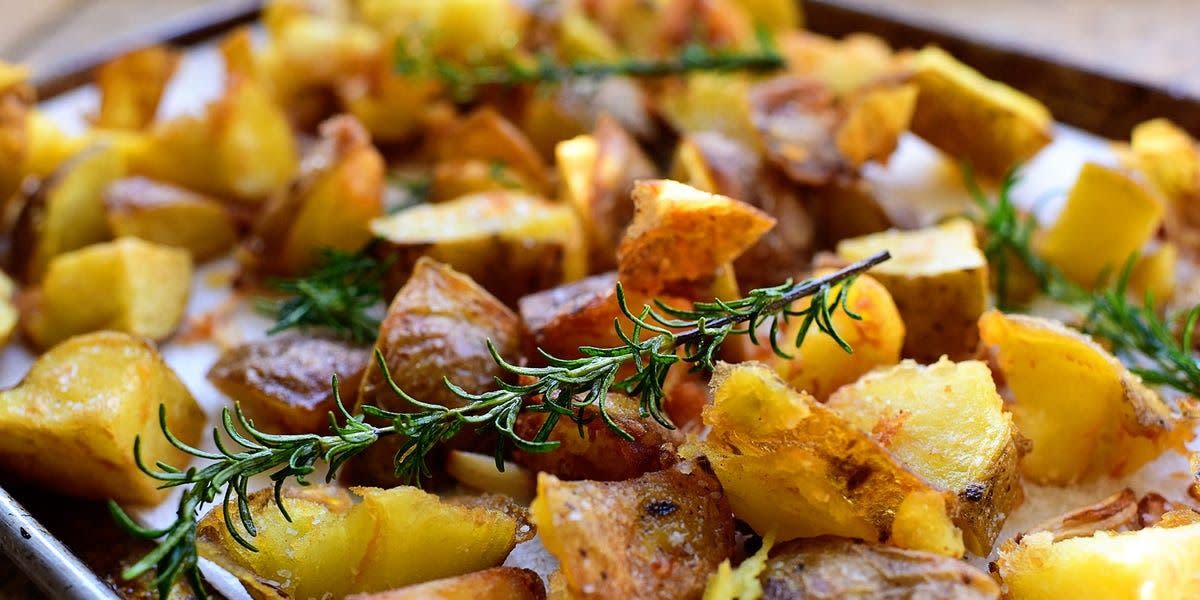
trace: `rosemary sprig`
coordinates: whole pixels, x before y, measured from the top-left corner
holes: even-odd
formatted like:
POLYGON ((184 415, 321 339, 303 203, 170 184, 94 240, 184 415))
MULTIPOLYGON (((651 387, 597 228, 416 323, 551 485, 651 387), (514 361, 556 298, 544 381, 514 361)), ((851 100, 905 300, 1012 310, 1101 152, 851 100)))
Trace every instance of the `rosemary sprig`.
POLYGON ((1085 333, 1109 343, 1114 353, 1135 373, 1151 384, 1166 386, 1200 399, 1200 363, 1192 351, 1193 332, 1200 313, 1200 304, 1184 312, 1182 334, 1177 336, 1169 324, 1176 321, 1156 312, 1154 298, 1148 293, 1142 305, 1130 302, 1127 291, 1136 255, 1129 258, 1114 280, 1106 287, 1096 291, 1084 289, 1068 279, 1062 272, 1034 252, 1032 244, 1036 223, 1032 216, 1020 214, 1010 198, 1011 189, 1017 178, 1014 170, 1005 178, 994 201, 988 199, 968 172, 966 179, 969 190, 983 213, 977 222, 988 233, 983 249, 989 261, 996 266, 997 288, 997 304, 1003 309, 1009 308, 1007 285, 1012 265, 1007 260, 1014 257, 1035 276, 1040 291, 1055 301, 1077 308, 1084 317, 1075 326, 1085 333))
POLYGON ((276 318, 276 322, 267 332, 272 335, 286 330, 315 328, 326 329, 357 343, 365 343, 375 340, 381 322, 370 311, 382 301, 382 281, 387 265, 365 253, 349 253, 326 249, 323 253, 323 263, 309 274, 293 279, 281 280, 270 283, 275 289, 290 294, 289 298, 276 302, 267 302, 261 307, 276 318))
POLYGON ((498 432, 497 467, 502 470, 505 444, 533 452, 553 451, 559 444, 547 438, 557 422, 564 417, 578 424, 586 422, 592 405, 615 434, 632 439, 608 414, 605 404, 608 391, 616 388, 640 399, 641 415, 673 427, 663 412, 663 386, 669 367, 683 359, 698 368, 713 368, 716 351, 729 335, 749 335, 757 344, 760 326, 769 325, 767 339, 775 352, 785 355, 779 340, 780 325, 793 317, 803 319, 796 342, 798 346, 812 327, 834 338, 848 352, 850 348, 834 328, 831 314, 838 309, 847 311, 847 291, 856 275, 890 258, 884 251, 825 276, 750 292, 747 297, 729 302, 697 303, 692 310, 675 310, 660 304, 632 312, 618 283, 617 294, 621 310, 633 323, 627 333, 616 320, 615 326, 624 344, 611 348, 581 347, 584 358, 565 360, 543 353, 549 366, 536 368, 515 365, 502 358, 491 343, 487 345, 497 363, 511 373, 535 378, 532 383, 517 386, 497 380, 497 390, 474 395, 446 380, 449 389, 467 401, 462 407, 451 408, 414 399, 396 385, 380 352, 375 357, 392 392, 412 404, 415 413, 390 412, 367 404, 359 415, 350 415, 341 402, 336 377, 332 380, 336 405, 344 426, 330 413, 331 435, 271 435, 256 429, 238 407, 223 412, 222 429, 241 449, 229 450, 216 429, 212 433, 218 452, 208 452, 187 445, 169 432, 164 408, 160 407, 160 425, 168 441, 186 454, 212 462, 204 468, 190 467, 186 471, 160 462, 152 469, 142 462, 139 439, 133 443, 136 465, 167 488, 190 486, 182 493, 175 522, 162 530, 139 527, 115 502, 108 504, 119 524, 139 538, 161 540, 157 547, 122 574, 131 579, 157 567, 156 587, 163 598, 183 573, 200 596, 206 595, 197 564, 196 529, 199 507, 222 496, 225 525, 238 543, 252 550, 256 530, 248 502, 249 479, 266 472, 274 483, 276 504, 290 521, 281 501, 282 486, 289 478, 304 486, 320 460, 328 464, 327 481, 344 462, 385 436, 400 435, 405 440, 395 459, 397 474, 417 483, 428 472, 425 459, 434 448, 468 425, 498 432), (521 412, 547 412, 547 421, 533 437, 523 439, 513 428, 521 412), (635 372, 618 380, 619 370, 632 364, 635 372), (375 427, 365 417, 381 418, 390 424, 375 427), (795 306, 797 299, 812 298, 803 309, 795 306), (644 333, 658 334, 642 340, 644 333))

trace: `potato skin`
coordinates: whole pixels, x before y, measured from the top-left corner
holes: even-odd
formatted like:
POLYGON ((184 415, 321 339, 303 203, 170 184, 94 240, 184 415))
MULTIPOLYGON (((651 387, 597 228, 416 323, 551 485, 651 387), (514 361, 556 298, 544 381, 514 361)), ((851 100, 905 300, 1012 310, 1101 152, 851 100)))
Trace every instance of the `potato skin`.
POLYGON ((108 225, 115 237, 131 236, 160 244, 187 249, 196 261, 204 261, 227 253, 237 242, 238 232, 232 213, 215 199, 168 184, 141 177, 130 177, 116 180, 105 190, 104 199, 108 225))
POLYGON ((572 598, 612 598, 679 599, 700 597, 709 575, 720 562, 730 557, 734 547, 734 527, 730 508, 713 473, 706 463, 698 460, 623 482, 564 482, 549 474, 539 476, 539 494, 530 508, 546 548, 558 558, 572 598))
POLYGON ((336 411, 330 376, 338 375, 340 392, 344 403, 352 405, 363 373, 371 359, 368 350, 336 340, 295 335, 287 335, 241 345, 225 350, 208 372, 207 378, 223 393, 238 403, 259 429, 274 433, 323 433, 328 431, 330 412, 336 411))
POLYGON ((998 599, 1000 592, 999 586, 984 573, 964 562, 935 554, 840 538, 825 536, 811 539, 791 541, 773 548, 760 579, 763 585, 763 600, 786 600, 797 598, 824 600, 888 598, 953 598, 963 600, 998 599))
POLYGON ((537 573, 527 569, 511 567, 495 567, 451 578, 440 579, 398 589, 379 593, 347 596, 347 600, 474 600, 480 598, 499 600, 545 600, 546 594, 545 587, 537 573))

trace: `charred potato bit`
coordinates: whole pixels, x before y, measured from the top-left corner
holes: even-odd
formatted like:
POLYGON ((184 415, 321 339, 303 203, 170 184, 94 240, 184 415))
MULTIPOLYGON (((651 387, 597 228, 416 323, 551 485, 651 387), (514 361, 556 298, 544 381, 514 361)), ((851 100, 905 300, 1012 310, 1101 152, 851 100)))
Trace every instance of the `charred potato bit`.
POLYGON ((140 177, 116 179, 103 194, 109 229, 115 237, 136 237, 157 244, 187 249, 198 262, 224 255, 236 244, 238 231, 231 212, 215 199, 168 184, 140 177))

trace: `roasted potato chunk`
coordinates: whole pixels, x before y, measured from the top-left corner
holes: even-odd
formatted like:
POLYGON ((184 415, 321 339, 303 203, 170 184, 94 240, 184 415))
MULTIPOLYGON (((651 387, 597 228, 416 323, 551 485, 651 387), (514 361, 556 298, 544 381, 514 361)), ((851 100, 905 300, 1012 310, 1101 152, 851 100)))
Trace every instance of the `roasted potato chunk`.
POLYGON ((815 80, 786 76, 781 76, 756 85, 750 92, 750 101, 753 108, 754 121, 766 158, 792 181, 800 185, 817 186, 825 185, 847 169, 837 145, 836 134, 839 118, 833 103, 833 96, 823 84, 815 80))
POLYGON ((775 224, 775 219, 755 208, 728 197, 704 192, 690 186, 669 180, 638 181, 633 190, 635 214, 618 248, 618 277, 626 287, 653 294, 676 283, 705 280, 743 253, 775 224))
POLYGON ((1037 251, 1048 261, 1056 266, 1070 279, 1081 285, 1089 287, 1103 284, 1103 276, 1116 274, 1130 257, 1138 253, 1160 226, 1164 204, 1140 183, 1119 171, 1093 163, 1086 163, 1068 194, 1066 203, 1059 217, 1037 240, 1037 251))
POLYGON ((1167 217, 1162 220, 1169 239, 1184 249, 1193 252, 1200 249, 1200 148, 1195 140, 1185 131, 1166 119, 1155 119, 1140 124, 1134 128, 1131 134, 1130 146, 1124 156, 1125 163, 1144 174, 1149 181, 1166 200, 1167 217))
POLYGON ((488 569, 454 577, 436 580, 399 589, 372 594, 350 596, 346 600, 474 600, 480 598, 502 600, 545 600, 546 594, 545 587, 537 573, 527 569, 511 567, 495 567, 488 569))
MULTIPOLYGON (((867 274, 856 279, 848 292, 845 307, 862 318, 857 320, 836 306, 830 305, 832 326, 854 351, 848 353, 830 336, 811 330, 794 350, 791 345, 799 334, 801 319, 793 320, 783 327, 780 335, 785 351, 792 355, 790 359, 773 354, 769 360, 772 367, 795 389, 809 393, 819 401, 825 402, 833 392, 877 367, 898 363, 905 334, 905 325, 887 289, 867 274)), ((798 309, 812 304, 806 298, 798 309)), ((816 273, 821 275, 832 271, 826 270, 816 273)), ((830 300, 838 293, 835 287, 830 300)))
POLYGON ((100 92, 100 108, 93 120, 95 127, 138 130, 144 128, 154 120, 163 93, 178 65, 181 56, 178 51, 163 45, 155 45, 129 52, 104 64, 97 69, 95 79, 100 92))
POLYGON ((980 361, 951 362, 945 359, 925 367, 909 361, 865 375, 862 379, 833 393, 827 406, 876 440, 915 473, 940 488, 955 493, 960 500, 954 522, 962 529, 966 547, 975 554, 987 556, 1009 513, 1018 506, 1022 498, 1019 464, 1021 448, 1011 416, 1005 411, 988 367, 980 361))
POLYGON ((594 273, 615 268, 617 247, 633 214, 632 192, 636 181, 654 177, 657 170, 632 137, 614 119, 602 115, 591 135, 584 135, 559 143, 554 150, 563 186, 563 194, 580 215, 588 242, 589 269, 594 273))
POLYGON ((506 460, 503 471, 498 470, 494 455, 486 455, 478 453, 453 450, 448 453, 445 465, 446 472, 462 485, 473 490, 490 494, 498 494, 509 497, 520 503, 527 504, 534 497, 536 490, 536 474, 506 460))
POLYGON ((351 405, 371 356, 366 350, 338 340, 294 335, 289 335, 245 344, 225 350, 208 372, 207 377, 220 391, 238 403, 259 429, 274 433, 324 433, 328 431, 330 413, 335 411, 335 401, 330 377, 337 374, 340 394, 344 402, 351 405))
POLYGON ((158 483, 140 471, 130 450, 136 436, 140 438, 141 459, 149 466, 161 461, 184 469, 191 458, 169 444, 159 428, 158 407, 162 404, 170 431, 186 444, 196 444, 207 419, 185 386, 149 343, 122 333, 104 332, 74 337, 39 357, 18 386, 0 393, 0 423, 6 435, 0 437, 0 462, 5 472, 68 495, 149 506, 165 500, 167 492, 158 488, 158 483))
POLYGON ((227 529, 220 508, 210 511, 196 528, 200 554, 232 572, 259 598, 342 598, 349 594, 377 592, 463 574, 499 565, 515 545, 516 521, 500 511, 452 504, 413 487, 404 486, 391 489, 351 488, 362 500, 356 504, 346 491, 331 486, 285 490, 283 500, 292 521, 285 520, 269 489, 254 493, 248 501, 258 534, 252 539, 260 551, 250 551, 237 543, 227 529))
POLYGON ((26 201, 14 230, 12 244, 13 271, 25 282, 40 281, 53 257, 108 239, 110 235, 104 213, 103 194, 108 185, 122 176, 125 166, 121 154, 113 146, 97 146, 82 152, 69 160, 38 186, 32 196, 26 201))
POLYGON ((807 540, 795 540, 774 548, 760 577, 764 600, 785 600, 795 598, 818 600, 888 598, 952 598, 962 600, 995 600, 1000 594, 999 586, 984 573, 964 562, 934 554, 832 537, 823 537, 807 540))
POLYGON ((547 166, 534 146, 519 129, 493 109, 488 107, 476 111, 451 126, 439 136, 435 152, 440 160, 456 160, 471 159, 512 169, 521 175, 523 181, 529 182, 531 194, 546 196, 551 191, 547 166))
POLYGON ((785 57, 789 73, 820 81, 838 97, 850 96, 868 84, 893 73, 896 69, 896 60, 892 51, 885 42, 876 36, 864 33, 852 33, 839 40, 801 30, 794 30, 780 33, 778 40, 781 52, 785 57))
POLYGON ((681 135, 714 132, 735 140, 749 147, 757 147, 758 139, 750 98, 751 82, 744 74, 696 73, 670 83, 659 95, 657 107, 667 122, 681 135))
POLYGON ((886 165, 890 156, 896 149, 900 136, 909 128, 917 97, 917 88, 912 83, 892 86, 882 86, 864 91, 853 103, 844 119, 837 128, 836 143, 839 151, 853 167, 858 167, 871 160, 886 165))
POLYGON ((0 61, 0 207, 15 193, 27 173, 25 167, 31 148, 31 122, 30 115, 34 113, 35 94, 33 88, 27 83, 28 71, 25 67, 16 66, 0 61))
POLYGON ((776 532, 781 540, 830 534, 888 543, 900 547, 959 557, 964 551, 961 531, 951 522, 958 508, 955 495, 939 490, 906 468, 899 460, 866 434, 806 393, 793 391, 767 367, 753 362, 735 365, 719 365, 712 382, 714 403, 703 411, 703 423, 711 428, 707 438, 689 450, 707 455, 728 496, 735 514, 759 532, 776 532))
POLYGON ((121 331, 155 340, 163 340, 173 333, 183 318, 191 286, 192 263, 189 254, 184 250, 154 244, 134 238, 122 238, 115 241, 91 246, 55 257, 50 263, 46 275, 23 316, 22 325, 29 340, 38 348, 48 348, 74 335, 101 330, 121 331))
POLYGON ((17 326, 19 313, 15 304, 16 284, 5 274, 0 271, 0 347, 6 344, 10 339, 17 326))
POLYGON ((526 294, 581 278, 586 272, 586 252, 578 217, 569 206, 555 204, 521 192, 508 190, 478 194, 443 203, 419 206, 391 215, 374 219, 370 226, 372 232, 384 241, 384 251, 398 255, 391 277, 394 283, 402 282, 408 275, 416 258, 425 255, 442 262, 469 276, 509 306, 515 306, 518 299, 526 294))
POLYGON ((298 163, 296 146, 287 117, 258 84, 244 78, 233 78, 221 98, 210 104, 202 116, 186 116, 156 124, 149 132, 146 143, 131 159, 131 171, 225 199, 259 204, 272 194, 284 188, 296 172, 298 163))
POLYGON ((237 241, 237 231, 232 213, 215 199, 168 184, 140 177, 117 179, 103 193, 108 225, 113 235, 119 237, 135 237, 158 244, 186 249, 197 262, 227 254, 237 241))
POLYGON ((911 231, 889 231, 841 241, 837 246, 837 255, 848 261, 859 260, 881 250, 888 250, 892 256, 890 260, 872 269, 870 274, 888 289, 904 321, 906 331, 902 355, 924 363, 931 363, 944 354, 956 360, 972 355, 976 349, 979 337, 976 322, 988 305, 988 263, 978 247, 973 226, 965 220, 957 219, 933 227, 911 231))
POLYGON ((313 266, 319 259, 323 250, 358 251, 370 241, 369 222, 383 213, 384 163, 362 126, 350 117, 337 117, 321 124, 322 141, 305 157, 301 174, 287 192, 275 196, 266 207, 256 227, 250 249, 255 255, 255 266, 266 272, 285 274, 299 273, 313 266))
POLYGON ((919 90, 912 119, 912 131, 954 158, 964 161, 976 172, 987 177, 999 179, 1014 167, 1028 160, 1051 141, 1053 121, 1049 111, 1035 99, 1009 86, 987 78, 939 48, 927 47, 912 57, 910 66, 913 71, 912 80, 919 90))
MULTIPOLYGON (((548 440, 560 443, 559 447, 551 452, 536 452, 516 451, 513 458, 516 462, 534 471, 548 473, 565 480, 621 481, 635 478, 650 472, 662 470, 677 462, 676 447, 682 444, 684 438, 675 430, 669 429, 650 418, 640 416, 640 406, 638 400, 622 394, 610 393, 605 401, 606 414, 634 439, 628 440, 618 435, 601 419, 594 408, 585 411, 584 417, 590 420, 581 428, 570 421, 560 419, 551 431, 548 440)), ((547 413, 525 413, 518 417, 514 430, 525 439, 533 437, 543 426, 547 418, 547 413)))
POLYGON ((696 598, 703 592, 708 575, 734 550, 734 524, 720 485, 707 464, 699 460, 623 482, 565 482, 545 473, 539 476, 538 495, 530 509, 546 548, 558 559, 572 598, 696 598))
MULTIPOLYGON (((514 356, 520 348, 520 326, 514 313, 466 276, 428 258, 418 260, 411 277, 393 299, 383 320, 374 348, 381 353, 395 382, 408 394, 425 402, 459 407, 465 401, 448 390, 441 379, 448 376, 455 384, 472 393, 493 389, 496 379, 508 376, 493 360, 487 349, 489 339, 502 356, 514 356)), ((354 475, 362 480, 391 485, 400 483, 394 475, 393 456, 400 442, 392 438, 376 443, 354 462, 354 475)), ((389 410, 404 412, 413 408, 392 393, 377 362, 370 361, 363 376, 358 395, 358 404, 370 404, 389 410)), ((481 443, 473 429, 463 431, 452 446, 470 450, 481 443)))
POLYGON ((1130 473, 1171 447, 1182 451, 1182 444, 1192 437, 1191 426, 1175 422, 1166 404, 1134 374, 1090 338, 1055 321, 1028 316, 1004 314, 993 310, 981 316, 979 327, 983 342, 1011 393, 1010 411, 1020 434, 1032 441, 1032 451, 1021 460, 1024 475, 1037 483, 1066 485, 1107 475, 1118 476, 1130 473))

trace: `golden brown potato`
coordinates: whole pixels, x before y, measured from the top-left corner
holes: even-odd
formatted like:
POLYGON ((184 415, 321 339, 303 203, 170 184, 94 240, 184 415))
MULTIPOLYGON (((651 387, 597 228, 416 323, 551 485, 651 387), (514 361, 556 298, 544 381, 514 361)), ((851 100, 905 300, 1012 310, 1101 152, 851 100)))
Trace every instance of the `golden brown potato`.
POLYGON ((534 497, 536 490, 536 474, 512 462, 504 461, 504 472, 497 469, 494 455, 489 455, 452 449, 447 456, 445 466, 446 472, 463 486, 479 492, 504 495, 526 506, 534 497))
POLYGON ((0 423, 6 435, 0 436, 0 460, 5 472, 68 495, 98 499, 115 499, 123 503, 151 505, 165 500, 166 492, 157 488, 159 482, 144 475, 136 465, 131 450, 135 437, 141 437, 141 456, 148 466, 160 461, 184 469, 191 458, 170 445, 159 429, 158 406, 165 406, 168 425, 175 436, 188 444, 196 444, 207 420, 185 386, 149 343, 122 333, 102 332, 75 337, 40 356, 18 386, 0 393, 0 423))
POLYGON ((705 441, 683 450, 685 458, 692 452, 702 453, 709 459, 726 492, 735 514, 759 532, 774 532, 783 540, 829 534, 888 543, 895 546, 958 557, 964 553, 962 534, 952 522, 959 500, 952 494, 938 489, 907 469, 899 460, 865 433, 805 393, 792 390, 767 367, 756 362, 737 365, 719 365, 712 382, 714 401, 703 413, 704 424, 711 428, 705 441))
POLYGON ((1157 306, 1172 300, 1175 293, 1177 281, 1177 268, 1179 252, 1176 245, 1170 242, 1163 242, 1141 256, 1132 268, 1128 282, 1128 292, 1137 298, 1152 297, 1157 306))
POLYGON ((115 237, 135 237, 159 244, 187 249, 198 262, 226 254, 237 242, 237 231, 232 213, 215 199, 168 184, 140 177, 121 178, 109 185, 103 195, 109 228, 115 237))
POLYGON ((604 114, 597 122, 591 135, 584 135, 559 143, 555 150, 559 172, 563 185, 563 195, 580 214, 588 243, 590 272, 600 272, 616 267, 616 250, 626 227, 633 215, 632 191, 636 181, 654 177, 657 171, 634 139, 613 119, 604 114))
POLYGON ((500 600, 546 600, 546 590, 538 574, 527 569, 511 567, 494 567, 489 569, 454 577, 436 580, 399 589, 379 593, 349 596, 346 600, 473 600, 481 598, 500 600))
MULTIPOLYGON (((485 345, 490 339, 502 356, 514 357, 520 348, 520 326, 514 313, 464 275, 431 259, 423 258, 418 261, 409 280, 393 299, 383 320, 375 348, 382 353, 395 381, 406 393, 422 401, 452 407, 461 406, 464 401, 446 388, 441 379, 446 376, 459 386, 474 394, 494 388, 495 378, 508 376, 492 359, 485 345)), ((356 460, 353 475, 361 480, 391 485, 399 483, 394 475, 393 456, 400 442, 391 438, 375 444, 356 460)), ((358 395, 358 404, 370 404, 389 410, 404 412, 413 409, 391 392, 376 361, 371 360, 364 373, 358 395)), ((463 431, 452 445, 460 449, 470 449, 482 445, 478 435, 470 428, 463 431)))
POLYGON ((1125 164, 1142 173, 1166 200, 1167 217, 1162 220, 1169 239, 1191 253, 1200 249, 1200 147, 1188 133, 1167 119, 1156 119, 1139 124, 1133 129, 1129 148, 1122 157, 1125 164))
POLYGON ((1052 118, 1048 110, 1035 99, 1002 83, 988 79, 942 50, 933 46, 925 48, 913 56, 910 67, 913 71, 912 80, 919 90, 912 120, 912 131, 951 156, 970 165, 975 172, 986 177, 999 179, 1014 167, 1032 157, 1052 139, 1052 118))
POLYGON ((155 118, 162 95, 180 60, 180 52, 164 45, 154 45, 129 52, 101 65, 96 71, 95 78, 100 94, 100 109, 93 119, 94 126, 105 128, 139 130, 149 125, 155 118))
POLYGON ((460 575, 499 565, 515 545, 516 521, 502 512, 483 508, 458 506, 413 487, 403 486, 385 490, 374 488, 351 488, 362 501, 357 503, 341 488, 324 486, 284 490, 284 503, 292 519, 289 523, 275 504, 271 489, 260 490, 250 496, 250 511, 258 531, 252 542, 260 549, 255 553, 237 543, 227 529, 220 508, 210 511, 197 526, 199 554, 230 571, 259 598, 342 598, 349 594, 378 592, 432 580, 460 575))
POLYGON ((539 475, 538 496, 530 508, 546 549, 558 559, 569 590, 573 598, 696 598, 703 592, 708 574, 732 554, 734 546, 734 523, 719 483, 706 463, 698 460, 624 482, 564 482, 549 474, 539 475))
POLYGON ((551 190, 547 166, 534 146, 520 130, 491 107, 485 107, 474 112, 454 124, 436 140, 435 152, 439 160, 475 159, 490 164, 494 163, 512 169, 531 185, 530 192, 536 195, 546 196, 551 190))
POLYGON ((19 314, 15 304, 16 286, 12 279, 0 271, 0 347, 6 344, 10 339, 17 326, 19 314))
POLYGON ((327 121, 321 125, 322 141, 305 157, 301 172, 288 191, 274 196, 262 213, 249 246, 256 267, 268 273, 295 274, 314 266, 325 249, 356 252, 371 240, 369 222, 383 213, 384 163, 362 126, 350 117, 341 116, 327 121))
POLYGON ((1163 203, 1144 185, 1117 170, 1094 163, 1086 163, 1068 194, 1067 200, 1058 219, 1042 233, 1036 244, 1038 253, 1078 284, 1088 287, 1104 284, 1104 276, 1118 273, 1130 257, 1138 253, 1157 231, 1163 215, 1163 203))
POLYGON ((1032 441, 1032 451, 1021 460, 1024 475, 1037 483, 1066 485, 1107 475, 1120 476, 1132 472, 1171 447, 1181 451, 1184 443, 1193 437, 1190 424, 1176 423, 1165 403, 1135 375, 1089 337, 1049 319, 1005 314, 992 310, 980 317, 979 328, 984 345, 1011 393, 1010 409, 1019 433, 1032 441))
POLYGON ((621 282, 629 288, 653 294, 678 282, 698 281, 713 277, 716 272, 743 253, 775 224, 775 219, 749 205, 721 195, 706 193, 687 185, 668 180, 638 181, 633 190, 635 214, 618 248, 618 275, 621 282))
POLYGON ((668 81, 665 88, 659 93, 657 108, 672 128, 682 136, 706 132, 716 132, 749 147, 756 147, 758 143, 752 104, 750 98, 751 82, 745 74, 735 73, 696 73, 675 81, 668 81))
POLYGON ((190 291, 192 268, 190 255, 184 250, 154 244, 134 238, 122 238, 115 241, 94 245, 57 256, 51 262, 42 283, 25 309, 22 320, 23 331, 36 348, 48 348, 74 335, 101 330, 120 331, 160 341, 170 336, 182 320, 190 291))
POLYGON ((119 151, 111 146, 97 146, 80 153, 57 169, 50 177, 42 182, 23 207, 13 234, 12 245, 13 270, 25 282, 39 282, 53 257, 108 239, 110 235, 104 213, 104 191, 110 183, 122 176, 125 166, 119 151))
POLYGON ((907 361, 893 367, 875 371, 832 394, 827 407, 869 435, 918 475, 938 487, 956 494, 960 500, 954 522, 962 529, 966 547, 976 555, 987 556, 1008 515, 1022 500, 1019 465, 1021 445, 1010 415, 1006 413, 988 367, 978 360, 954 363, 945 359, 926 367, 907 361))
MULTIPOLYGON (((599 416, 595 407, 585 411, 585 418, 592 419, 581 428, 569 420, 559 419, 547 440, 561 443, 557 449, 544 453, 519 451, 514 452, 514 461, 534 471, 548 473, 565 480, 623 481, 667 468, 679 460, 675 450, 683 441, 683 436, 676 430, 668 429, 651 418, 641 416, 639 400, 618 393, 610 393, 605 401, 606 412, 633 440, 627 440, 617 435, 599 416)), ((526 413, 519 416, 514 430, 525 439, 533 437, 543 426, 547 417, 545 413, 526 413)))
POLYGON ((845 118, 837 128, 836 143, 839 151, 851 165, 857 168, 869 161, 876 161, 885 165, 897 146, 900 136, 909 128, 917 97, 917 87, 912 84, 882 86, 864 91, 851 105, 845 118))
POLYGON ((1000 588, 987 574, 962 561, 934 554, 832 537, 822 537, 808 540, 795 540, 774 548, 761 576, 764 600, 785 600, 795 598, 818 600, 888 598, 952 598, 962 600, 994 600, 999 597, 1000 588))
POLYGON ((483 192, 509 190, 534 190, 538 186, 529 180, 521 173, 503 163, 486 161, 475 159, 444 159, 434 165, 430 176, 428 202, 443 202, 483 192))
MULTIPOLYGON (((855 319, 836 306, 831 306, 832 324, 841 337, 849 344, 854 352, 846 352, 832 337, 811 329, 799 346, 794 347, 802 321, 796 318, 783 327, 780 334, 781 347, 793 357, 785 358, 772 354, 768 363, 795 389, 806 392, 823 402, 840 387, 851 383, 874 368, 898 363, 905 335, 905 325, 887 289, 867 274, 856 279, 849 291, 845 306, 862 319, 855 319)), ((807 299, 801 301, 799 309, 812 303, 807 299)), ((824 269, 816 274, 822 275, 833 271, 824 269)))
POLYGON ((888 45, 877 36, 864 33, 852 33, 839 40, 801 30, 794 30, 780 33, 777 39, 781 52, 785 57, 789 73, 803 77, 817 79, 839 97, 845 97, 853 94, 868 84, 888 76, 896 71, 896 59, 888 45))
POLYGON ((225 350, 207 374, 207 379, 224 394, 239 404, 259 429, 273 433, 327 433, 329 428, 329 413, 336 411, 331 379, 336 374, 339 380, 339 391, 344 403, 352 406, 363 373, 370 360, 370 354, 364 349, 338 340, 294 335, 288 335, 244 344, 225 350))
POLYGON ((31 144, 31 129, 30 116, 34 111, 35 94, 32 87, 27 83, 28 71, 25 67, 11 65, 0 60, 0 207, 16 192, 27 172, 25 167, 31 144))
POLYGON ((888 289, 904 321, 906 329, 903 356, 925 363, 936 361, 942 354, 957 360, 975 353, 979 337, 976 322, 988 304, 988 263, 978 247, 973 225, 966 220, 955 219, 933 227, 910 231, 889 231, 841 241, 837 246, 837 255, 848 261, 859 260, 881 250, 890 250, 892 259, 870 270, 872 275, 888 289))
POLYGON ((815 80, 788 76, 780 76, 758 84, 750 92, 750 102, 753 109, 754 123, 767 159, 792 181, 800 185, 819 186, 827 184, 836 176, 846 170, 846 164, 838 148, 835 137, 839 117, 833 103, 833 96, 823 84, 815 80))
POLYGON ((553 203, 518 191, 506 190, 478 194, 443 203, 422 205, 372 220, 371 231, 382 240, 382 252, 397 256, 388 283, 397 288, 408 276, 417 257, 426 256, 445 263, 468 275, 507 305, 515 306, 519 298, 529 293, 581 278, 586 272, 586 249, 577 215, 569 206, 553 203))
POLYGON ((481 62, 507 57, 522 39, 528 15, 520 7, 506 0, 444 0, 437 2, 395 2, 391 0, 361 0, 356 3, 359 17, 371 28, 388 34, 402 34, 419 30, 427 42, 426 52, 442 58, 481 62))
POLYGON ((39 110, 35 109, 28 112, 25 131, 27 138, 24 162, 18 174, 22 177, 26 175, 42 178, 48 177, 68 160, 83 151, 93 140, 88 136, 78 136, 66 134, 49 116, 39 110))
POLYGON ((296 144, 286 116, 259 84, 247 79, 233 78, 221 98, 208 105, 203 116, 186 116, 156 124, 149 133, 145 144, 131 159, 130 168, 134 173, 169 182, 225 199, 259 204, 272 194, 284 188, 296 172, 298 164, 296 144))
MULTIPOLYGON (((348 112, 364 125, 376 143, 398 143, 407 141, 419 132, 427 114, 438 107, 437 100, 444 89, 439 80, 414 78, 397 73, 392 60, 378 60, 361 76, 340 82, 336 88, 337 98, 348 112)), ((390 51, 381 54, 390 56, 390 51)))

